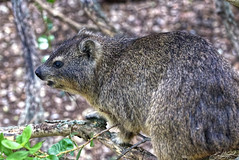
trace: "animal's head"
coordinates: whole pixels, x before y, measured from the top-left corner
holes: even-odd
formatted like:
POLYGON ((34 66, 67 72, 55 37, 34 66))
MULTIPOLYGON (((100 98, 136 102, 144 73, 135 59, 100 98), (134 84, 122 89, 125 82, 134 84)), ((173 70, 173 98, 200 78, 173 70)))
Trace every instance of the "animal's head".
POLYGON ((87 93, 90 86, 94 84, 96 79, 95 76, 98 64, 100 63, 103 52, 103 41, 100 41, 104 38, 84 30, 82 30, 76 36, 71 39, 64 42, 51 54, 47 61, 36 69, 35 73, 41 80, 46 81, 48 85, 54 88, 60 89, 71 93, 82 94, 87 93))

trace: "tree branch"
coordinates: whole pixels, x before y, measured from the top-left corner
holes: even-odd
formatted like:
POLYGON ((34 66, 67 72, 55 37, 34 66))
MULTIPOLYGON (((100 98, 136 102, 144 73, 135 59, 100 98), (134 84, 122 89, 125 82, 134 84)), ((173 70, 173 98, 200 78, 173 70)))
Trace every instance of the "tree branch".
POLYGON ((99 4, 96 0, 82 0, 80 1, 82 8, 91 21, 96 24, 101 31, 106 34, 112 36, 114 36, 117 32, 115 28, 113 26, 107 19, 105 15, 102 11, 99 4))
MULTIPOLYGON (((79 120, 81 121, 74 120, 70 121, 70 120, 60 120, 56 121, 48 121, 44 123, 36 124, 30 124, 33 129, 31 138, 47 137, 52 136, 66 136, 71 134, 71 133, 82 138, 86 141, 90 139, 90 137, 93 132, 95 139, 96 139, 114 152, 119 155, 124 154, 124 152, 129 150, 129 152, 123 156, 126 159, 132 160, 143 159, 156 160, 157 158, 149 152, 139 147, 131 148, 131 150, 128 149, 133 145, 131 145, 123 146, 118 144, 113 141, 116 135, 116 133, 112 132, 104 132, 106 123, 104 121, 103 123, 98 120, 79 120)), ((21 134, 23 130, 26 127, 22 126, 16 126, 14 127, 6 127, 0 128, 0 133, 4 133, 4 136, 9 139, 14 139, 17 135, 21 134)))
MULTIPOLYGON (((110 25, 108 21, 101 16, 98 15, 103 15, 101 14, 93 14, 91 13, 95 10, 91 9, 95 4, 92 4, 88 5, 88 2, 86 5, 85 1, 82 1, 81 3, 84 11, 89 18, 99 28, 103 33, 111 36, 115 35, 116 31, 112 25, 110 25), (92 16, 95 15, 97 16, 92 16), (103 18, 103 22, 102 20, 103 18)), ((54 9, 45 3, 40 0, 32 0, 35 2, 44 10, 50 15, 69 25, 72 28, 78 32, 78 31, 84 27, 87 27, 84 25, 80 24, 77 22, 65 16, 65 15, 58 11, 54 9)), ((89 28, 88 26, 87 28, 89 28)))
POLYGON ((34 0, 34 2, 35 2, 44 10, 50 15, 69 25, 72 28, 78 32, 83 26, 78 23, 75 21, 71 20, 71 19, 66 17, 60 12, 56 10, 49 6, 45 3, 40 0, 34 0))

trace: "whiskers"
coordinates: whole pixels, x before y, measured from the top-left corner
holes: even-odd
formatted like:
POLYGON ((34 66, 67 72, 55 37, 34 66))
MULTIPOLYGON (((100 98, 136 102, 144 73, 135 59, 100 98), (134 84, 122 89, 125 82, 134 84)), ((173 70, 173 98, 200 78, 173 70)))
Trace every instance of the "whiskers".
POLYGON ((78 108, 79 108, 79 105, 77 100, 76 97, 68 92, 65 92, 66 96, 70 99, 70 101, 75 103, 78 108))

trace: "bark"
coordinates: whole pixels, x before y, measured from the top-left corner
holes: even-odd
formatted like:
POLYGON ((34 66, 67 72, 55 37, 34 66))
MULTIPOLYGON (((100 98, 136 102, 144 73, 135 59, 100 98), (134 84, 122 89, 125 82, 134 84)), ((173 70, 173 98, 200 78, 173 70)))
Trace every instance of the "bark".
POLYGON ((228 2, 237 7, 239 7, 239 0, 227 0, 228 2))
MULTIPOLYGON (((96 138, 98 141, 110 149, 117 154, 120 155, 126 151, 127 149, 131 147, 131 145, 124 146, 117 144, 114 140, 116 133, 112 132, 102 132, 106 127, 106 123, 99 120, 90 120, 82 120, 78 121, 74 120, 70 121, 66 120, 59 120, 55 121, 49 121, 44 123, 38 124, 31 124, 32 129, 33 129, 31 138, 47 137, 52 136, 66 136, 71 134, 72 133, 76 133, 75 136, 78 136, 82 138, 87 142, 92 135, 92 133, 95 135, 99 134, 96 138)), ((122 157, 129 160, 156 160, 157 158, 149 152, 139 147, 136 147, 131 149, 122 157)), ((17 135, 21 134, 25 126, 13 126, 11 127, 6 127, 0 128, 0 133, 4 133, 4 136, 9 139, 14 139, 17 135)))
POLYGON ((12 0, 12 7, 14 15, 15 22, 18 32, 19 35, 21 39, 23 50, 23 54, 25 62, 26 76, 26 84, 25 88, 26 98, 26 104, 25 109, 21 115, 19 121, 19 125, 20 125, 28 123, 38 123, 42 120, 43 116, 43 110, 41 102, 40 93, 39 95, 40 87, 40 83, 36 78, 34 73, 34 69, 36 64, 37 58, 36 44, 35 39, 35 35, 31 27, 31 21, 30 16, 28 10, 28 1, 26 0, 12 0))
POLYGON ((224 25, 226 29, 228 38, 229 38, 232 43, 234 48, 233 49, 233 54, 235 54, 238 58, 239 56, 239 30, 238 25, 235 20, 233 12, 232 12, 230 4, 224 0, 215 0, 216 6, 216 10, 218 14, 221 18, 224 25))
MULTIPOLYGON (((130 149, 132 145, 123 146, 116 143, 114 140, 116 133, 108 131, 104 132, 106 124, 105 121, 101 121, 98 119, 93 120, 64 120, 46 121, 45 123, 35 124, 29 124, 33 129, 31 138, 47 137, 58 136, 66 136, 72 133, 76 136, 82 137, 85 141, 88 141, 92 135, 100 135, 96 137, 98 141, 120 156, 122 154, 127 153, 121 158, 129 160, 156 160, 157 158, 149 152, 145 150, 140 147, 136 147, 132 149, 130 149), (129 152, 125 152, 129 150, 129 152)), ((5 138, 13 140, 15 139, 17 135, 21 134, 25 127, 26 126, 12 126, 10 127, 0 127, 0 133, 4 134, 5 138)), ((238 158, 239 150, 233 150, 235 151, 221 152, 217 153, 206 159, 213 160, 230 160, 238 158)))

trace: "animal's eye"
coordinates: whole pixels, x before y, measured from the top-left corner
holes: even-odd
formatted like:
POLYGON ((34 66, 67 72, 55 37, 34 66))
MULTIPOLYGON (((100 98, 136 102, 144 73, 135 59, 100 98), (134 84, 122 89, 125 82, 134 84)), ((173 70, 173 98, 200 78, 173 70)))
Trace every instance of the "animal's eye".
POLYGON ((60 68, 65 64, 61 61, 56 61, 53 63, 53 67, 58 68, 60 68))

